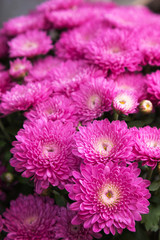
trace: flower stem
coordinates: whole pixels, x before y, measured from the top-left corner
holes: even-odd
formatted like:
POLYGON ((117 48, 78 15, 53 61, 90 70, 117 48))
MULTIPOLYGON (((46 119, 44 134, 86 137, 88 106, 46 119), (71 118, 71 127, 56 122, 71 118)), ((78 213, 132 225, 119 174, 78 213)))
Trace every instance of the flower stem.
POLYGON ((0 128, 6 139, 11 143, 12 142, 10 138, 10 137, 6 131, 4 126, 1 120, 0 121, 0 128))
POLYGON ((150 167, 147 175, 147 179, 150 180, 151 180, 153 172, 152 168, 150 167))
POLYGON ((113 118, 115 119, 113 120, 118 120, 119 116, 120 115, 116 112, 114 112, 113 118))

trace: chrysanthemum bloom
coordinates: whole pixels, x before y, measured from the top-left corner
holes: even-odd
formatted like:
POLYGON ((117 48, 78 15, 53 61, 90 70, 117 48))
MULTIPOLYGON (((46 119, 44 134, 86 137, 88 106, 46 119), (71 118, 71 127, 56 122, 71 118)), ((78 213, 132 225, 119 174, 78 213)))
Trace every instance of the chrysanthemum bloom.
POLYGON ((51 11, 54 10, 61 9, 65 9, 73 7, 82 3, 84 1, 82 0, 64 0, 66 1, 62 0, 49 0, 51 1, 47 1, 37 6, 37 10, 41 12, 51 11))
POLYGON ((154 104, 159 105, 160 105, 160 70, 157 70, 157 71, 147 75, 146 83, 147 89, 148 95, 149 93, 149 98, 154 104))
POLYGON ((104 112, 107 112, 111 110, 111 106, 114 95, 114 84, 112 81, 108 81, 104 78, 103 77, 95 78, 91 77, 93 78, 86 79, 86 83, 84 80, 84 84, 81 84, 79 90, 76 90, 78 91, 72 93, 71 96, 75 104, 77 111, 77 117, 80 119, 78 120, 84 123, 88 121, 90 121, 101 116, 104 112))
MULTIPOLYGON (((144 28, 140 28, 137 32, 138 40, 137 38, 138 48, 141 53, 142 53, 143 57, 143 65, 148 65, 146 64, 160 66, 160 34, 159 30, 160 26, 155 26, 157 25, 153 24, 148 26, 148 25, 144 28)), ((160 22, 160 19, 159 20, 160 22)))
POLYGON ((100 34, 97 38, 89 43, 86 48, 85 51, 86 52, 85 57, 87 59, 92 63, 98 64, 101 67, 105 69, 110 69, 113 73, 118 74, 125 71, 126 68, 130 71, 132 72, 137 70, 141 70, 140 64, 142 60, 142 58, 141 54, 138 50, 136 41, 136 36, 129 31, 127 30, 113 29, 109 29, 104 32, 100 34))
POLYGON ((79 26, 88 21, 94 19, 92 18, 96 18, 96 15, 100 14, 102 14, 102 9, 104 13, 106 11, 101 8, 98 8, 98 10, 88 5, 82 5, 81 7, 75 8, 62 10, 52 11, 48 11, 46 14, 47 19, 52 23, 53 27, 62 29, 65 28, 71 28, 79 26))
POLYGON ((0 58, 3 58, 7 56, 8 52, 8 44, 7 46, 8 38, 4 35, 0 34, 0 58))
POLYGON ((50 96, 53 91, 51 87, 49 82, 45 81, 41 82, 35 83, 29 83, 26 85, 18 85, 18 84, 12 88, 11 89, 11 90, 2 95, 0 107, 0 112, 4 114, 9 114, 16 111, 22 111, 26 110, 32 105, 34 105, 40 102, 44 101, 50 96))
POLYGON ((84 82, 92 77, 98 77, 103 76, 104 78, 104 72, 97 67, 96 66, 87 64, 86 61, 82 60, 76 61, 69 60, 67 61, 62 63, 62 64, 55 68, 53 68, 49 75, 49 80, 52 81, 54 90, 56 92, 65 93, 66 95, 70 95, 70 93, 77 90, 81 84, 86 83, 84 82))
POLYGON ((154 127, 147 126, 142 128, 136 129, 138 128, 132 128, 131 131, 134 136, 134 142, 135 140, 133 151, 135 154, 135 158, 140 161, 142 161, 142 164, 150 166, 153 170, 156 167, 158 162, 160 162, 160 129, 158 129, 155 127, 154 127))
POLYGON ((139 105, 139 110, 143 113, 149 114, 150 113, 153 111, 153 105, 151 101, 147 100, 142 100, 139 105))
POLYGON ((123 6, 119 7, 120 6, 113 8, 110 9, 110 11, 103 15, 104 20, 108 22, 114 27, 120 28, 133 30, 138 27, 141 26, 147 25, 149 23, 149 19, 153 19, 154 14, 150 12, 150 10, 146 7, 138 6, 123 6))
POLYGON ((97 239, 101 238, 101 234, 97 233, 95 233, 90 229, 85 229, 82 224, 80 225, 73 225, 71 222, 72 218, 76 215, 76 212, 74 211, 69 210, 69 206, 68 204, 67 208, 63 207, 59 208, 57 219, 57 222, 55 226, 55 237, 56 239, 71 240, 92 240, 94 236, 97 239))
POLYGON ((77 149, 73 152, 82 158, 83 158, 85 163, 94 165, 100 163, 107 164, 107 162, 112 161, 117 163, 121 162, 125 163, 130 161, 133 157, 132 155, 133 138, 130 132, 127 128, 127 124, 123 121, 113 121, 111 124, 108 119, 99 121, 95 121, 92 123, 88 123, 87 127, 79 127, 79 132, 75 136, 76 143, 77 149))
POLYGON ((84 51, 86 47, 89 42, 97 37, 98 32, 102 31, 103 33, 108 28, 108 24, 102 22, 97 20, 98 21, 93 20, 95 21, 89 21, 88 23, 84 24, 81 26, 69 31, 62 33, 60 39, 56 42, 55 47, 55 49, 56 55, 62 58, 69 59, 69 58, 74 59, 80 59, 84 58, 84 51))
POLYGON ((120 92, 115 96, 113 100, 113 105, 112 103, 114 110, 115 108, 116 112, 121 113, 126 115, 134 113, 138 112, 137 111, 138 102, 138 98, 137 94, 133 93, 129 91, 122 91, 120 92))
POLYGON ((137 176, 140 174, 140 169, 137 168, 137 164, 133 164, 128 167, 120 167, 111 162, 105 166, 101 164, 93 166, 87 165, 86 166, 82 165, 80 173, 75 171, 73 173, 75 184, 66 185, 66 188, 69 192, 69 197, 76 202, 70 205, 71 210, 78 211, 77 215, 72 219, 72 224, 76 225, 83 223, 84 228, 91 228, 95 232, 99 232, 103 229, 106 234, 112 233, 114 235, 116 231, 121 234, 124 228, 126 228, 131 231, 135 231, 135 221, 141 221, 141 214, 147 214, 149 211, 148 207, 149 203, 148 199, 150 196, 149 190, 145 188, 149 186, 150 182, 137 176))
POLYGON ((42 239, 47 240, 55 239, 55 233, 54 229, 56 221, 58 207, 54 205, 54 202, 52 198, 34 195, 30 195, 26 196, 20 194, 16 200, 10 202, 10 208, 6 210, 3 214, 4 220, 4 229, 7 233, 7 239, 10 240, 20 239, 21 240, 31 240, 36 239, 38 240, 42 239))
POLYGON ((1 95, 7 91, 13 84, 12 85, 11 81, 8 71, 0 71, 0 98, 1 96, 1 95))
POLYGON ((3 24, 3 29, 6 35, 10 36, 14 36, 25 32, 29 30, 40 29, 44 29, 46 24, 45 23, 45 19, 43 14, 42 13, 38 13, 34 12, 34 13, 24 16, 20 16, 13 18, 9 20, 3 24))
POLYGON ((10 65, 9 74, 14 78, 20 78, 25 76, 32 67, 32 65, 30 61, 25 58, 21 59, 17 59, 11 62, 10 60, 10 65))
POLYGON ((117 92, 121 91, 125 91, 129 92, 134 93, 137 95, 139 101, 145 99, 146 97, 146 77, 139 73, 138 74, 134 73, 123 73, 117 76, 112 75, 112 77, 110 78, 114 79, 116 87, 117 92))
POLYGON ((47 36, 45 32, 36 30, 31 30, 33 31, 27 31, 26 33, 22 34, 19 35, 8 42, 8 44, 10 48, 10 57, 33 57, 39 55, 46 54, 51 48, 52 50, 52 42, 49 36, 47 36))
POLYGON ((51 56, 46 56, 45 58, 41 59, 38 60, 34 62, 32 69, 30 70, 28 75, 26 76, 24 80, 27 82, 30 82, 41 81, 47 78, 49 74, 50 71, 58 66, 62 63, 62 60, 59 59, 51 56))
POLYGON ((30 111, 25 113, 25 117, 29 120, 31 121, 35 121, 36 119, 40 119, 41 117, 45 117, 46 119, 54 121, 56 120, 60 120, 63 122, 70 121, 74 123, 76 119, 75 118, 74 113, 75 115, 75 108, 71 100, 66 97, 62 95, 55 95, 55 96, 51 98, 51 96, 48 100, 38 104, 32 109, 30 111))
POLYGON ((13 157, 10 161, 11 166, 15 167, 16 171, 23 172, 23 177, 34 177, 36 187, 36 191, 39 193, 44 189, 48 188, 50 184, 54 186, 58 186, 60 188, 64 188, 64 183, 69 180, 72 175, 72 170, 77 167, 79 163, 72 153, 72 149, 74 144, 73 136, 75 132, 75 129, 71 123, 64 124, 58 120, 54 122, 49 120, 42 118, 33 122, 28 122, 24 125, 24 129, 21 129, 16 137, 17 141, 12 142, 14 147, 11 151, 13 153, 13 157))

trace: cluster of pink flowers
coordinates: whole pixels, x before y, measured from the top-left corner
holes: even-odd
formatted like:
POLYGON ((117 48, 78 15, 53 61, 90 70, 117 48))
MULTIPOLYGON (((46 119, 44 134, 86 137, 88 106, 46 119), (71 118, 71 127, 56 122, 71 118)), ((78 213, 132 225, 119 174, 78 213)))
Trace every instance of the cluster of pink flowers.
POLYGON ((3 214, 3 230, 8 233, 6 240, 18 239, 23 240, 41 239, 46 240, 56 239, 75 240, 89 240, 101 238, 100 230, 107 234, 122 233, 124 228, 135 232, 135 221, 141 221, 141 214, 147 214, 149 203, 150 194, 147 188, 151 183, 147 180, 139 177, 140 171, 138 164, 146 165, 154 169, 160 161, 160 130, 155 127, 129 128, 125 121, 117 120, 110 122, 114 114, 126 117, 131 114, 139 114, 140 109, 149 113, 154 111, 153 106, 160 106, 160 71, 145 75, 141 70, 147 65, 160 66, 160 35, 158 22, 160 17, 154 14, 144 7, 119 7, 112 3, 91 3, 80 0, 50 0, 38 6, 34 11, 27 15, 14 18, 5 23, 0 33, 0 60, 9 58, 9 65, 8 69, 0 63, 0 113, 2 117, 17 111, 24 111, 25 121, 22 128, 18 132, 12 145, 10 165, 25 178, 31 178, 34 182, 35 190, 38 195, 50 187, 56 187, 67 190, 73 203, 65 208, 54 205, 53 199, 36 195, 24 196, 20 195, 3 214), (61 32, 55 44, 54 32, 61 32))

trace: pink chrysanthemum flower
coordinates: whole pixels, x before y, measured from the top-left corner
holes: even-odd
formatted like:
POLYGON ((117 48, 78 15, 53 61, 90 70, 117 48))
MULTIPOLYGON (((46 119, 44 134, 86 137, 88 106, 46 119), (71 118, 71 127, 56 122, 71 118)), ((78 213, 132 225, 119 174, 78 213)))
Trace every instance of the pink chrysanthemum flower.
POLYGON ((75 184, 66 185, 66 188, 69 192, 69 197, 77 202, 71 204, 71 210, 78 211, 77 215, 72 219, 72 224, 76 225, 83 223, 84 228, 91 228, 95 232, 99 232, 103 229, 106 234, 112 233, 114 235, 116 231, 121 234, 124 228, 126 228, 131 231, 135 231, 135 221, 141 221, 141 214, 147 214, 149 211, 148 207, 149 203, 148 198, 151 196, 147 188, 150 183, 148 180, 144 180, 138 176, 140 173, 140 169, 137 168, 137 164, 130 165, 129 167, 120 167, 111 162, 105 166, 101 164, 93 166, 87 165, 86 166, 82 165, 80 173, 75 171, 73 173, 75 184))
MULTIPOLYGON (((160 34, 159 30, 160 26, 155 26, 155 24, 151 24, 153 25, 147 26, 144 28, 140 28, 137 32, 138 39, 137 40, 138 44, 138 48, 141 53, 142 53, 143 57, 143 65, 148 65, 146 64, 160 66, 160 34)), ((160 19, 159 20, 160 22, 160 19)))
POLYGON ((30 82, 41 81, 47 78, 49 74, 50 71, 58 66, 62 63, 62 60, 59 59, 51 56, 46 56, 45 58, 35 61, 32 68, 29 72, 28 76, 26 76, 24 80, 27 82, 30 82))
POLYGON ((138 74, 132 73, 123 73, 117 76, 114 76, 113 74, 112 78, 114 79, 116 87, 117 92, 121 91, 125 91, 135 93, 137 96, 139 101, 146 98, 146 84, 145 79, 146 81, 146 77, 139 73, 138 74))
POLYGON ((20 78, 25 76, 32 67, 32 65, 30 61, 25 58, 21 59, 17 59, 11 62, 10 61, 10 65, 9 74, 14 78, 20 78))
POLYGON ((66 1, 62 0, 49 0, 51 1, 47 1, 37 6, 37 10, 41 12, 51 11, 61 9, 65 9, 73 7, 82 3, 84 1, 82 0, 64 0, 66 1))
POLYGON ((157 70, 157 71, 147 75, 146 83, 147 89, 147 91, 149 95, 149 99, 155 103, 153 104, 160 105, 160 70, 157 70))
POLYGON ((8 39, 5 35, 1 34, 0 35, 0 58, 3 58, 7 56, 8 52, 8 44, 7 46, 8 39))
POLYGON ((90 65, 86 63, 87 62, 83 60, 75 61, 69 60, 65 62, 64 62, 59 66, 51 71, 49 75, 50 77, 49 79, 52 81, 55 93, 56 92, 65 93, 66 95, 70 95, 70 93, 75 91, 79 88, 80 84, 85 82, 88 79, 92 77, 98 77, 103 76, 104 78, 104 72, 97 67, 93 66, 95 65, 90 65))
POLYGON ((49 36, 47 36, 45 32, 36 30, 31 30, 33 31, 27 31, 26 33, 22 34, 19 35, 8 42, 8 44, 10 48, 10 57, 33 57, 39 55, 46 54, 51 48, 52 50, 52 42, 49 36))
POLYGON ((76 215, 76 212, 69 210, 69 206, 68 204, 67 208, 63 207, 60 208, 58 212, 57 222, 55 228, 55 237, 56 239, 71 240, 92 240, 94 236, 97 239, 101 238, 101 234, 97 233, 95 233, 90 229, 85 229, 82 224, 80 225, 73 225, 71 222, 72 218, 76 215))
POLYGON ((151 13, 147 7, 138 6, 117 6, 119 7, 111 8, 110 11, 103 15, 103 19, 108 22, 114 27, 120 28, 133 30, 139 26, 143 26, 150 22, 148 20, 153 18, 154 14, 151 13))
POLYGON ((114 83, 111 81, 106 81, 106 79, 102 77, 96 78, 91 77, 88 82, 88 79, 86 79, 86 83, 84 80, 84 84, 81 84, 79 90, 76 90, 78 91, 72 93, 71 96, 75 104, 77 111, 77 117, 80 119, 78 120, 84 123, 88 121, 90 121, 101 116, 103 113, 111 110, 111 106, 114 95, 114 83))
POLYGON ((72 8, 72 9, 52 11, 48 11, 46 15, 47 19, 53 24, 53 27, 61 29, 66 28, 71 28, 79 26, 95 17, 94 11, 95 10, 87 6, 82 6, 78 8, 72 8))
POLYGON ((94 165, 100 163, 107 164, 107 162, 112 161, 116 163, 121 162, 125 163, 129 163, 131 159, 133 159, 132 149, 133 143, 133 138, 130 132, 127 128, 127 124, 123 121, 115 121, 110 123, 108 119, 104 119, 106 120, 96 121, 88 124, 87 127, 79 127, 79 131, 75 137, 77 149, 73 153, 77 155, 84 159, 84 163, 94 165))
POLYGON ((6 210, 3 214, 4 220, 4 229, 7 233, 7 240, 13 240, 17 239, 21 240, 42 239, 48 240, 55 239, 55 233, 54 229, 56 221, 57 213, 57 209, 58 207, 54 205, 54 202, 52 198, 33 195, 24 196, 20 194, 20 196, 15 200, 10 202, 10 208, 6 210))
POLYGON ((160 129, 158 129, 155 127, 153 127, 147 126, 142 128, 136 129, 138 128, 132 128, 131 131, 133 135, 134 133, 134 142, 135 140, 133 152, 135 153, 135 158, 140 161, 142 161, 142 164, 150 166, 153 170, 156 167, 158 162, 160 162, 160 129))
POLYGON ((18 84, 12 88, 11 89, 11 90, 2 95, 0 107, 0 112, 6 115, 16 111, 22 111, 26 110, 32 105, 34 105, 40 102, 44 101, 50 96, 53 91, 53 90, 51 87, 49 82, 45 81, 32 84, 34 83, 29 83, 26 85, 18 85, 18 84))
POLYGON ((121 113, 126 115, 130 114, 135 113, 137 112, 138 100, 138 94, 133 93, 129 91, 120 91, 122 92, 118 92, 116 96, 115 96, 113 100, 113 105, 112 103, 114 110, 115 108, 116 112, 121 113))
POLYGON ((10 87, 14 84, 11 83, 11 79, 9 75, 8 71, 0 71, 0 98, 4 92, 5 93, 9 88, 12 88, 10 87))
POLYGON ((29 30, 40 29, 44 29, 46 25, 46 21, 43 14, 42 13, 38 13, 34 12, 34 13, 24 16, 20 16, 13 18, 8 21, 4 23, 3 28, 4 31, 6 35, 10 36, 14 36, 25 32, 29 30))
POLYGON ((50 98, 46 101, 38 104, 32 109, 28 112, 25 113, 25 117, 29 120, 31 121, 35 121, 36 119, 40 119, 41 117, 45 117, 46 119, 54 121, 56 120, 60 120, 63 122, 69 121, 74 123, 76 119, 75 118, 75 108, 71 100, 66 97, 62 95, 53 96, 55 97, 50 98))
POLYGON ((86 52, 85 57, 87 59, 92 63, 98 64, 101 67, 107 70, 110 69, 113 73, 118 74, 125 71, 126 68, 130 71, 132 72, 137 70, 141 70, 140 64, 142 60, 142 58, 141 54, 138 50, 136 41, 136 36, 129 31, 127 30, 113 29, 109 29, 104 32, 100 34, 97 38, 89 43, 86 48, 85 51, 86 52))
POLYGON ((74 143, 73 137, 75 132, 75 129, 71 123, 64 124, 58 120, 54 122, 49 120, 42 118, 38 120, 33 122, 28 122, 24 125, 24 129, 21 129, 16 137, 17 141, 13 142, 14 148, 10 151, 13 153, 13 157, 10 161, 11 166, 15 167, 16 171, 23 172, 23 177, 34 177, 36 188, 36 192, 39 193, 44 189, 48 188, 50 184, 54 186, 57 186, 62 189, 64 185, 69 179, 72 175, 72 170, 76 168, 79 163, 72 153, 72 150, 74 143))
POLYGON ((79 59, 84 58, 85 49, 87 45, 88 45, 90 41, 96 38, 99 32, 104 32, 108 28, 108 24, 104 23, 100 21, 94 21, 96 20, 92 21, 87 22, 89 23, 84 24, 81 26, 72 30, 62 33, 61 37, 60 38, 56 43, 55 45, 55 49, 56 55, 62 58, 69 59, 69 58, 74 59, 79 59))

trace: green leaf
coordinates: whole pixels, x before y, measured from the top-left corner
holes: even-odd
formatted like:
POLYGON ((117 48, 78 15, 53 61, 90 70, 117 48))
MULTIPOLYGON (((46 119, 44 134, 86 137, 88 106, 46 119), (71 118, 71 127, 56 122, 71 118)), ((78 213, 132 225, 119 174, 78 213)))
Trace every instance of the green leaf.
POLYGON ((160 181, 156 181, 152 182, 149 188, 150 191, 155 191, 159 189, 160 187, 160 181))
POLYGON ((145 215, 142 216, 142 224, 143 222, 147 231, 149 231, 150 230, 155 232, 159 230, 160 213, 160 205, 150 205, 149 209, 149 211, 150 209, 149 214, 145 215))

